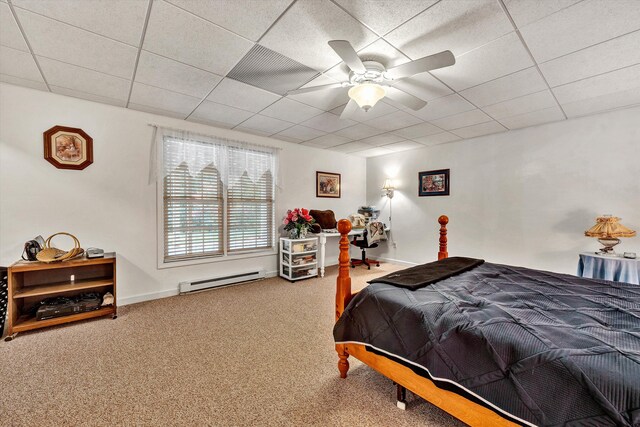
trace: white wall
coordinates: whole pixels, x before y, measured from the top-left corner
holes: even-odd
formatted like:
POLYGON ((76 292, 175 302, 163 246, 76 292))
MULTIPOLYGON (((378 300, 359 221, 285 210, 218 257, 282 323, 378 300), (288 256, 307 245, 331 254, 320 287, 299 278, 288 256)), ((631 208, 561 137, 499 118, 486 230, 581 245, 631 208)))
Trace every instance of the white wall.
MULTIPOLYGON (((150 150, 152 133, 151 123, 280 147, 281 190, 277 192, 276 219, 280 218, 288 208, 302 207, 334 210, 339 217, 345 217, 365 202, 366 159, 184 121, 4 84, 0 84, 0 265, 8 265, 19 259, 24 242, 40 234, 45 237, 59 231, 67 231, 76 235, 84 247, 98 247, 118 253, 118 297, 120 304, 176 293, 178 282, 246 270, 248 265, 265 268, 267 272, 276 272, 277 256, 272 256, 210 263, 197 266, 157 269, 156 209, 155 186, 148 183, 150 150), (43 159, 42 133, 56 124, 81 128, 94 139, 94 163, 83 171, 58 170, 43 159), (315 174, 317 170, 342 173, 342 199, 315 198, 315 174)), ((328 264, 337 258, 337 244, 327 250, 328 264)))
MULTIPOLYGON (((367 161, 367 200, 369 204, 383 206, 383 220, 388 216, 388 199, 381 197, 381 188, 386 177, 395 178, 398 188, 393 199, 392 241, 371 252, 385 258, 421 263, 435 259, 438 248, 438 215, 449 215, 449 254, 478 257, 490 261, 575 274, 579 252, 599 248, 597 240, 584 237, 583 233, 595 223, 594 218, 602 213, 622 217, 621 223, 640 233, 640 108, 636 108, 549 124, 401 153, 372 158, 367 161), (418 171, 451 168, 451 196, 418 197, 418 171)), ((623 239, 617 250, 640 252, 640 237, 623 239)))

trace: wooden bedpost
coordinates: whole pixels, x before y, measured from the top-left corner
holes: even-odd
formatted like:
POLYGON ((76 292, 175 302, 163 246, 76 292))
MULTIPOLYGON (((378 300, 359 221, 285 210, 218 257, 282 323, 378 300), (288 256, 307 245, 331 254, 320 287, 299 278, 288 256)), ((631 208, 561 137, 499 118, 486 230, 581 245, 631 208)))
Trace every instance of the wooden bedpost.
POLYGON ((439 224, 441 225, 440 230, 439 246, 438 259, 439 260, 446 258, 448 258, 447 245, 447 223, 450 221, 446 215, 441 215, 438 219, 439 224))
MULTIPOLYGON (((351 288, 351 279, 349 274, 350 270, 350 256, 349 249, 350 243, 348 238, 348 234, 352 228, 350 221, 343 219, 338 222, 337 228, 341 235, 339 243, 340 250, 338 259, 339 263, 339 268, 336 286, 336 292, 335 319, 337 321, 352 297, 351 288)), ((339 357, 338 366, 341 378, 346 378, 349 368, 348 355, 345 345, 337 345, 335 346, 339 357)))

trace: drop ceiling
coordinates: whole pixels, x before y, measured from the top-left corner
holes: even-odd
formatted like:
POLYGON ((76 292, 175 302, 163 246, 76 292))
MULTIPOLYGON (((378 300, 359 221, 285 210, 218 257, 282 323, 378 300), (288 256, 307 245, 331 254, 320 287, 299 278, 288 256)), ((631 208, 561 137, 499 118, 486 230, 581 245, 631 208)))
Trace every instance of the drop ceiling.
POLYGON ((511 130, 640 104, 640 2, 636 0, 382 0, 0 0, 0 81, 84 99, 270 137, 294 143, 364 156, 375 156, 511 130), (343 88, 283 97, 287 90, 347 80, 347 70, 326 42, 333 39, 349 40, 362 58, 380 61, 388 67, 449 49, 456 57, 456 65, 405 79, 398 86, 428 101, 428 106, 416 112, 385 99, 368 112, 359 111, 352 120, 340 120, 338 116, 349 98, 343 88))

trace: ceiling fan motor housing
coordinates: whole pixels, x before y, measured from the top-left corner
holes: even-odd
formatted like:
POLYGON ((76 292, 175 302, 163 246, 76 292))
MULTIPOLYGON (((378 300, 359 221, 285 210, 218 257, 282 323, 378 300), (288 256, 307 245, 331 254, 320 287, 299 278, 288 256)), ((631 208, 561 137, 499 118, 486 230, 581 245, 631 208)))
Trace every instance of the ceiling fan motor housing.
POLYGON ((367 82, 381 83, 388 79, 384 75, 386 71, 384 66, 378 62, 374 61, 362 61, 366 69, 366 73, 358 73, 351 71, 349 76, 349 80, 352 85, 355 85, 367 82))

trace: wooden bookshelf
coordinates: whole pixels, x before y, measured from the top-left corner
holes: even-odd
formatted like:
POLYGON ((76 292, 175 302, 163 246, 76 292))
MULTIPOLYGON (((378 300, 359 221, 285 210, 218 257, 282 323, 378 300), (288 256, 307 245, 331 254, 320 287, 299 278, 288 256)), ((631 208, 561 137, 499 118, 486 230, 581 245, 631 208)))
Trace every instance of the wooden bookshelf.
POLYGON ((118 315, 115 302, 116 292, 116 253, 111 253, 102 258, 91 259, 81 258, 55 263, 48 263, 20 261, 9 267, 8 275, 9 283, 8 316, 8 334, 7 341, 13 339, 17 333, 82 320, 110 315, 114 318, 118 315), (72 297, 86 292, 97 292, 103 295, 107 292, 111 292, 114 296, 114 304, 97 310, 42 320, 37 320, 33 312, 42 300, 59 296, 72 297))

